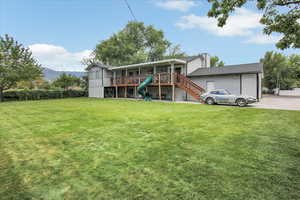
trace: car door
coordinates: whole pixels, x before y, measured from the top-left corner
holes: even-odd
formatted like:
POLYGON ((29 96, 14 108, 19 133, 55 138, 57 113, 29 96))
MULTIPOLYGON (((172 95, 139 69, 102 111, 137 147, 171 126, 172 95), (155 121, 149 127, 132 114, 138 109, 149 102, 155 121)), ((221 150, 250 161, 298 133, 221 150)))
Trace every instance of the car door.
POLYGON ((231 103, 231 99, 230 96, 232 96, 221 91, 217 91, 215 96, 217 103, 231 103))

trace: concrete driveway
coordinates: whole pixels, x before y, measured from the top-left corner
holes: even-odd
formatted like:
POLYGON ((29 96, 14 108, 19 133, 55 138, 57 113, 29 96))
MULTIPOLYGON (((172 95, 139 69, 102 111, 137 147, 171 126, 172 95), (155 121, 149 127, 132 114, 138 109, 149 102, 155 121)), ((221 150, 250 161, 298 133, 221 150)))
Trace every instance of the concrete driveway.
POLYGON ((258 108, 274 109, 289 110, 299 110, 300 112, 300 97, 284 96, 264 95, 260 102, 253 104, 249 105, 249 107, 258 108))

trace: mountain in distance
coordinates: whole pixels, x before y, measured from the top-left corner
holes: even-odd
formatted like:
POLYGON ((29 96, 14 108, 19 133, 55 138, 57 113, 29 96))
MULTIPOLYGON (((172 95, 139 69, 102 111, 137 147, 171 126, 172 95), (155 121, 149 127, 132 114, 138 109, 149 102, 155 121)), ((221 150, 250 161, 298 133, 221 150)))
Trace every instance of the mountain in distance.
POLYGON ((85 72, 69 71, 59 71, 53 70, 49 68, 45 68, 43 69, 44 79, 51 82, 57 79, 60 75, 64 73, 69 74, 75 76, 79 78, 85 75, 87 73, 85 72))

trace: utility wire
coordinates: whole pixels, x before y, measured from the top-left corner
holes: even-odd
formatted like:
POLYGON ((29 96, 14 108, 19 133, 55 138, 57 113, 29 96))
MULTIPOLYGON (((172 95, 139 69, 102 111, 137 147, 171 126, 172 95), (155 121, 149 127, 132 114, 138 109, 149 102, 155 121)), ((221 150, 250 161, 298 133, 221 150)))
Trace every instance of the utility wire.
POLYGON ((137 20, 132 9, 131 8, 127 0, 124 0, 126 5, 127 5, 128 8, 134 20, 137 21, 137 20))

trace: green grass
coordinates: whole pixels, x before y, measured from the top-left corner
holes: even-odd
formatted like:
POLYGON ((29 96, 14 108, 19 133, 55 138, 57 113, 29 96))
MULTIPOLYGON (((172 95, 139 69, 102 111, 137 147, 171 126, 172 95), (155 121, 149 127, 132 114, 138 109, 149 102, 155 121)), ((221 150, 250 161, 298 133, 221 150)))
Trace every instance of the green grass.
POLYGON ((4 103, 0 104, 0 199, 49 199, 53 200, 68 199, 171 199, 226 199, 230 200, 241 199, 275 200, 300 199, 300 112, 231 107, 134 101, 118 100, 104 100, 80 98, 72 99, 4 103))

